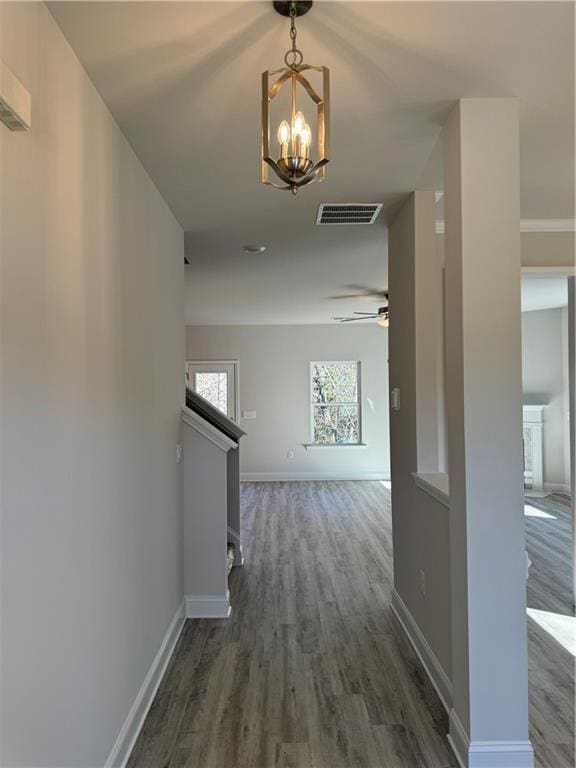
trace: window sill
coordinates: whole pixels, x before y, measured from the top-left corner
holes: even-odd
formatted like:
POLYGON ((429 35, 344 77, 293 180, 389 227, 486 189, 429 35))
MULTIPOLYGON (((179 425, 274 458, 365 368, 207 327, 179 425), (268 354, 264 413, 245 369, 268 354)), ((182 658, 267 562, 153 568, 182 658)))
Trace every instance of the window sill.
POLYGON ((347 443, 335 444, 326 444, 306 443, 302 446, 307 450, 314 449, 364 449, 368 448, 368 445, 364 443, 346 444, 347 443))
POLYGON ((429 495, 445 507, 449 507, 449 476, 445 473, 424 474, 416 473, 411 473, 416 486, 429 495))

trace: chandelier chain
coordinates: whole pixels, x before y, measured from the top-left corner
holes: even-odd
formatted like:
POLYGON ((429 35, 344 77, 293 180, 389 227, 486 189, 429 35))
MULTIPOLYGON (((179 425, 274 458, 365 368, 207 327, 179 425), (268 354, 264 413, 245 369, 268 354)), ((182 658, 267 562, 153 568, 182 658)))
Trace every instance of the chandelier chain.
POLYGON ((290 17, 290 37, 292 42, 291 47, 286 53, 284 59, 287 66, 292 69, 296 69, 303 61, 303 54, 297 47, 297 31, 295 22, 297 14, 296 4, 295 0, 291 0, 289 13, 290 17))

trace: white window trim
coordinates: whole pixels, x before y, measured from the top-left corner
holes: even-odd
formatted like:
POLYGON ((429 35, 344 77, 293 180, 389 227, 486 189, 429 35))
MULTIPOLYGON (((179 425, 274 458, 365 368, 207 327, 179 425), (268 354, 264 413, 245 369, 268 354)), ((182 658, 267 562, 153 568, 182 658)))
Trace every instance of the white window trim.
POLYGON ((229 365, 233 366, 234 378, 235 400, 236 418, 235 423, 239 424, 241 416, 240 407, 240 384, 239 359, 229 359, 225 360, 219 359, 205 359, 201 360, 193 359, 187 359, 185 362, 185 377, 186 385, 188 385, 188 365, 229 365))
POLYGON ((329 450, 337 448, 340 449, 367 449, 368 445, 365 443, 336 443, 332 444, 314 443, 302 443, 303 447, 307 450, 322 450, 327 449, 329 450))
POLYGON ((306 449, 362 448, 367 447, 363 440, 362 400, 361 361, 357 360, 321 360, 317 359, 310 362, 309 367, 309 390, 310 412, 310 442, 303 444, 306 449), (357 370, 357 401, 353 402, 335 402, 324 405, 313 402, 313 368, 314 364, 334 365, 355 363, 357 370), (354 406, 358 408, 358 442, 352 443, 320 443, 314 442, 314 407, 329 407, 331 406, 354 406))

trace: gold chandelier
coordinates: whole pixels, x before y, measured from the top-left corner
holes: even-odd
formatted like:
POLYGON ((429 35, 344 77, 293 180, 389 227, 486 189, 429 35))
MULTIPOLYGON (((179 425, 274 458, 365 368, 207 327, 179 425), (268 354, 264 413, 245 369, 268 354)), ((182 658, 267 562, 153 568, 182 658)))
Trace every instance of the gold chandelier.
POLYGON ((284 59, 286 67, 282 69, 262 72, 262 182, 280 189, 290 189, 295 195, 300 187, 325 178, 325 167, 329 160, 329 71, 327 67, 307 65, 303 61, 303 55, 296 45, 297 32, 295 22, 297 16, 305 14, 312 6, 311 0, 291 0, 287 2, 274 2, 275 9, 281 14, 290 18, 290 29, 291 47, 286 53, 284 59), (270 139, 271 110, 273 101, 278 97, 284 87, 289 85, 290 91, 289 113, 279 122, 276 136, 278 145, 276 160, 271 156, 270 139), (316 107, 316 124, 314 132, 299 107, 299 96, 310 99, 316 107), (318 94, 308 78, 302 74, 309 70, 321 73, 322 94, 318 94), (279 184, 269 180, 270 167, 283 184, 279 184))

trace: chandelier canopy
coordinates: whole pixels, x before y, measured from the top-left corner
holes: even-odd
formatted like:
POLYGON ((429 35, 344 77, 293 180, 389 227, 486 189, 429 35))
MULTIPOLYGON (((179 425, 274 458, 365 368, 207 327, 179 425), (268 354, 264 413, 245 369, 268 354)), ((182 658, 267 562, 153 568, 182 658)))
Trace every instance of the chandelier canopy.
POLYGON ((307 65, 303 61, 303 55, 296 45, 297 34, 295 19, 309 10, 313 3, 291 0, 287 2, 274 2, 275 10, 290 18, 290 29, 291 47, 284 56, 285 68, 272 71, 268 70, 262 73, 262 182, 283 189, 290 189, 294 195, 301 186, 325 179, 325 167, 329 160, 329 71, 327 67, 307 65), (271 114, 273 107, 280 103, 287 90, 289 94, 289 102, 280 108, 282 118, 278 123, 276 134, 277 150, 270 150, 270 126, 273 118, 271 114), (312 101, 307 106, 317 113, 314 129, 310 127, 300 106, 300 101, 312 101), (302 73, 319 72, 321 95, 317 92, 309 78, 302 73), (282 184, 269 180, 270 167, 282 184))

